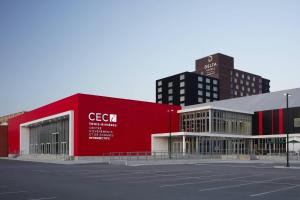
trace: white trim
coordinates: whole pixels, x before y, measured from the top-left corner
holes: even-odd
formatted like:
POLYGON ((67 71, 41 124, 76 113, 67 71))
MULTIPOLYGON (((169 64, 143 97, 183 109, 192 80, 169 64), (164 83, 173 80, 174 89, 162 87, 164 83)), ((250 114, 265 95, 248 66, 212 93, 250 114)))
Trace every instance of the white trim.
POLYGON ((74 112, 75 111, 72 110, 68 111, 60 113, 35 120, 20 124, 20 152, 22 152, 24 154, 29 154, 29 130, 28 126, 34 124, 44 121, 50 120, 53 119, 64 116, 69 116, 69 155, 72 156, 74 155, 74 112))
POLYGON ((231 109, 220 107, 213 106, 209 105, 210 106, 202 106, 190 108, 187 108, 187 107, 180 110, 179 109, 177 113, 183 113, 196 111, 207 110, 213 109, 218 110, 233 112, 248 114, 254 114, 254 112, 246 111, 231 109))
MULTIPOLYGON (((254 135, 256 136, 250 135, 241 135, 229 134, 217 133, 201 132, 203 133, 195 132, 174 132, 170 134, 172 135, 170 136, 200 136, 211 137, 215 137, 234 138, 250 139, 271 138, 286 138, 286 134, 274 135, 254 135)), ((169 133, 158 133, 156 134, 152 134, 152 137, 169 137, 169 133)), ((295 133, 293 134, 289 134, 290 137, 300 137, 300 133, 295 133)))

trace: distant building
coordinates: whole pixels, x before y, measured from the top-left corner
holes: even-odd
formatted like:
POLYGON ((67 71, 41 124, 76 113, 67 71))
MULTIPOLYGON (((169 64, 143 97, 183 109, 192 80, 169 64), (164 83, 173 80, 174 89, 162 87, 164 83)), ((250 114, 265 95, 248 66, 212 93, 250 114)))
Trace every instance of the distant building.
POLYGON ((178 74, 158 80, 156 82, 156 103, 171 104, 185 106, 214 101, 219 99, 219 83, 218 79, 211 77, 206 76, 191 72, 185 72, 178 74))
MULTIPOLYGON (((218 100, 228 99, 237 97, 248 96, 256 94, 267 93, 270 91, 270 80, 264 78, 258 75, 236 69, 234 69, 234 58, 223 54, 219 53, 212 55, 196 60, 195 67, 195 72, 186 72, 160 79, 156 81, 156 103, 173 104, 186 106, 218 100), (203 77, 206 81, 213 80, 216 84, 209 86, 206 85, 202 88, 198 88, 199 84, 198 77, 203 77), (179 85, 185 85, 184 88, 179 85), (185 79, 180 78, 181 76, 185 79), (177 91, 182 91, 181 93, 177 91), (182 89, 184 89, 184 93, 182 89), (169 92, 173 91, 173 93, 169 92)), ((204 82, 204 84, 210 84, 212 83, 204 82)))

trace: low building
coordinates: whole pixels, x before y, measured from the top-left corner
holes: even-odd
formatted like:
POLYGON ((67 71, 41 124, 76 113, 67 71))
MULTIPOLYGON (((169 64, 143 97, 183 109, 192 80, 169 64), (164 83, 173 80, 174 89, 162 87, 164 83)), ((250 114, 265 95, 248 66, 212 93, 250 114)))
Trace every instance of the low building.
POLYGON ((286 132, 291 133, 289 141, 291 142, 289 146, 291 151, 299 152, 300 146, 291 141, 300 141, 300 88, 294 89, 262 94, 225 100, 196 105, 184 107, 183 109, 178 111, 180 118, 179 124, 180 132, 166 133, 152 134, 152 151, 157 151, 166 150, 170 136, 172 145, 171 148, 172 152, 177 153, 181 152, 186 153, 259 153, 265 154, 270 153, 286 153, 286 132), (289 103, 289 110, 286 109, 286 96, 283 94, 290 94, 289 103))
POLYGON ((122 99, 90 95, 82 94, 76 94, 36 109, 10 119, 8 122, 8 140, 9 142, 8 149, 10 156, 36 154, 61 155, 66 155, 77 158, 83 156, 102 156, 109 155, 114 152, 151 152, 151 134, 158 132, 178 131, 178 116, 177 111, 181 107, 146 102, 122 99), (170 124, 170 120, 175 122, 170 124))

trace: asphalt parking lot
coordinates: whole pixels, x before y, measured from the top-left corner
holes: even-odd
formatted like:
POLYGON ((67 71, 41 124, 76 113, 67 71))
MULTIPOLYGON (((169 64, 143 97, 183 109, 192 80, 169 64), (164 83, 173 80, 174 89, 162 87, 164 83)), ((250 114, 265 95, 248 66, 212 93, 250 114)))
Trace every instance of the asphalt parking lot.
POLYGON ((204 163, 185 165, 141 166, 134 167, 100 164, 63 165, 6 160, 0 160, 0 199, 14 200, 25 199, 23 200, 70 199, 84 199, 88 200, 93 199, 131 199, 168 199, 172 200, 183 199, 236 200, 255 200, 259 199, 268 200, 300 200, 300 169, 285 169, 273 168, 274 164, 256 164, 204 163))

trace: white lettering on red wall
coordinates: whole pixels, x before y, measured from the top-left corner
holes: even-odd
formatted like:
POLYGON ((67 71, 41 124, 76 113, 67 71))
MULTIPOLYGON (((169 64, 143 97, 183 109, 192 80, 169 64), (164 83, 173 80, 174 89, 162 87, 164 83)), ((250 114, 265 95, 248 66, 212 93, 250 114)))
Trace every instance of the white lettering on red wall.
POLYGON ((114 136, 115 129, 117 126, 117 115, 115 114, 103 113, 95 112, 91 112, 88 114, 89 124, 89 139, 94 140, 111 140, 114 136))

